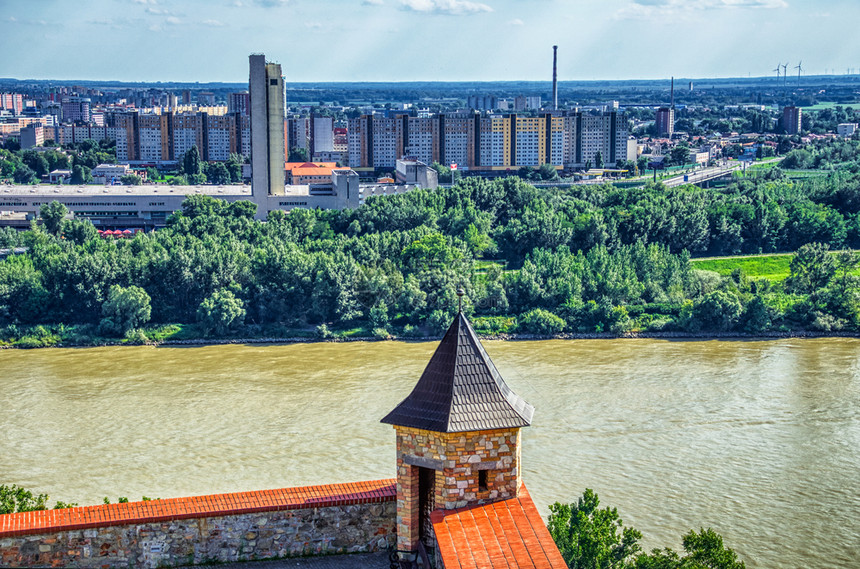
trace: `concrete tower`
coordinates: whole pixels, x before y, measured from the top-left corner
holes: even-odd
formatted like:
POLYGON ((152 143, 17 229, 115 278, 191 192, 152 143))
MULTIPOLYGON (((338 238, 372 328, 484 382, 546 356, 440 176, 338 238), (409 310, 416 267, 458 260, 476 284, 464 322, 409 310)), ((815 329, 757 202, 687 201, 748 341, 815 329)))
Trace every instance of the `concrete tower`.
POLYGON ((553 103, 553 110, 558 110, 558 101, 557 78, 557 52, 558 46, 554 44, 553 49, 553 87, 552 91, 553 103))
POLYGON ((252 200, 258 205, 257 219, 265 219, 268 213, 268 196, 272 194, 283 194, 285 185, 284 94, 284 84, 280 63, 267 63, 263 54, 252 54, 249 58, 250 67, 249 84, 251 135, 252 200))
POLYGON ((401 551, 433 551, 436 545, 431 514, 485 503, 519 498, 521 490, 520 429, 531 424, 534 408, 509 388, 490 359, 465 316, 458 313, 413 390, 382 422, 394 425, 397 441, 397 548, 401 551))

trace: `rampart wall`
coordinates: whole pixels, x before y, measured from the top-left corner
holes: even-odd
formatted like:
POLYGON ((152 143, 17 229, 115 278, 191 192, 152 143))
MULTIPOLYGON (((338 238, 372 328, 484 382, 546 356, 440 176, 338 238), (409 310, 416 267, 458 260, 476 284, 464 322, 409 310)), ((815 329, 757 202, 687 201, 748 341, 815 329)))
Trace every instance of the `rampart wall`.
POLYGON ((0 567, 149 568, 340 553, 380 551, 394 545, 396 519, 395 480, 375 481, 124 503, 0 515, 0 567))

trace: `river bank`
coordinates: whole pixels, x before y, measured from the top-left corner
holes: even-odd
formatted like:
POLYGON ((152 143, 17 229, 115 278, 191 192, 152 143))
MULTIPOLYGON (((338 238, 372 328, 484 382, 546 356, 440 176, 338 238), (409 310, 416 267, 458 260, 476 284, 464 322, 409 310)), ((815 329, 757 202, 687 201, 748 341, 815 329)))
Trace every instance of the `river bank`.
MULTIPOLYGON (((0 345, 0 349, 75 348, 125 346, 195 346, 261 344, 296 344, 374 342, 399 342, 410 343, 431 342, 440 340, 442 335, 428 336, 400 336, 392 335, 387 337, 357 336, 316 337, 296 336, 276 337, 272 336, 256 337, 171 339, 148 341, 137 341, 100 339, 92 342, 58 342, 48 345, 17 345, 13 343, 0 345)), ((798 331, 777 331, 756 333, 726 332, 701 332, 697 333, 677 331, 647 332, 630 331, 619 334, 607 333, 564 333, 552 335, 527 334, 523 333, 505 334, 477 334, 482 340, 511 342, 561 340, 614 340, 637 339, 694 340, 772 340, 796 338, 860 338, 860 332, 825 332, 800 330, 798 331)))

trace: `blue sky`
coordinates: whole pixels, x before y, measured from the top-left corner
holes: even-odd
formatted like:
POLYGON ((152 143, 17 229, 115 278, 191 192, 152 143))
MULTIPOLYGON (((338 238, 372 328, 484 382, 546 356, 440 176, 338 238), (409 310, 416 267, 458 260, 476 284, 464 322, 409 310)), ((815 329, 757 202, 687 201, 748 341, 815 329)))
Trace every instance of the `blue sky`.
POLYGON ((551 45, 559 44, 559 79, 570 80, 771 75, 778 62, 790 63, 789 72, 802 59, 805 74, 844 73, 851 66, 860 74, 860 36, 855 30, 860 17, 858 0, 225 0, 1 0, 0 5, 0 77, 160 81, 247 81, 247 54, 258 51, 281 63, 288 81, 547 80, 551 77, 551 45))

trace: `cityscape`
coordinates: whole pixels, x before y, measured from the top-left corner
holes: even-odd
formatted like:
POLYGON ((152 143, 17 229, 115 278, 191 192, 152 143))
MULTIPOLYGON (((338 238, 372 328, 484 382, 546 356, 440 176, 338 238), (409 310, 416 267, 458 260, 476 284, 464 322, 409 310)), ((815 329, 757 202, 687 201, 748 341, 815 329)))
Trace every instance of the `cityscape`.
POLYGON ((852 568, 860 565, 860 505, 856 501, 860 448, 860 45, 854 30, 859 6, 846 0, 608 0, 597 4, 550 0, 82 0, 75 2, 8 0, 0 17, 0 437, 0 568, 150 569, 218 566, 230 569, 678 569, 852 568))
MULTIPOLYGON (((709 101, 696 105, 695 83, 688 80, 676 106, 675 78, 669 78, 668 100, 662 103, 663 89, 654 89, 652 104, 623 104, 619 101, 572 103, 566 88, 560 103, 557 70, 558 46, 552 46, 552 75, 548 99, 534 93, 503 97, 490 94, 379 103, 357 101, 352 104, 293 102, 279 66, 252 55, 248 90, 111 88, 25 83, 20 91, 0 93, 0 141, 7 147, 66 155, 59 161, 69 163, 68 147, 101 144, 109 162, 48 170, 30 154, 37 171, 26 164, 5 167, 7 187, 0 224, 25 228, 47 197, 19 184, 52 184, 51 196, 107 230, 135 230, 162 226, 189 193, 211 194, 227 199, 255 198, 259 220, 275 209, 357 207, 369 196, 393 194, 473 176, 489 178, 516 176, 548 183, 587 184, 615 178, 646 184, 651 169, 654 181, 666 167, 721 168, 701 175, 702 181, 728 175, 745 161, 777 156, 816 137, 852 137, 858 122, 808 122, 804 131, 803 108, 789 101, 809 98, 816 82, 788 87, 785 74, 774 82, 763 78, 746 87, 698 85, 709 101), (265 105, 251 98, 255 64, 279 87, 275 94, 267 83, 265 105), (185 177, 181 167, 192 148, 208 171, 185 177), (257 138, 258 159, 252 158, 252 121, 262 116, 257 132, 267 129, 267 139, 257 138), (719 101, 735 100, 754 91, 756 101, 721 105, 719 101), (123 183, 144 184, 130 195, 120 187, 123 183), (256 189, 228 186, 232 183, 251 184, 256 189), (282 155, 284 169, 271 165, 282 155), (267 173, 253 175, 253 164, 267 173)), ((842 97, 854 82, 849 74, 830 89, 816 91, 842 97)))

